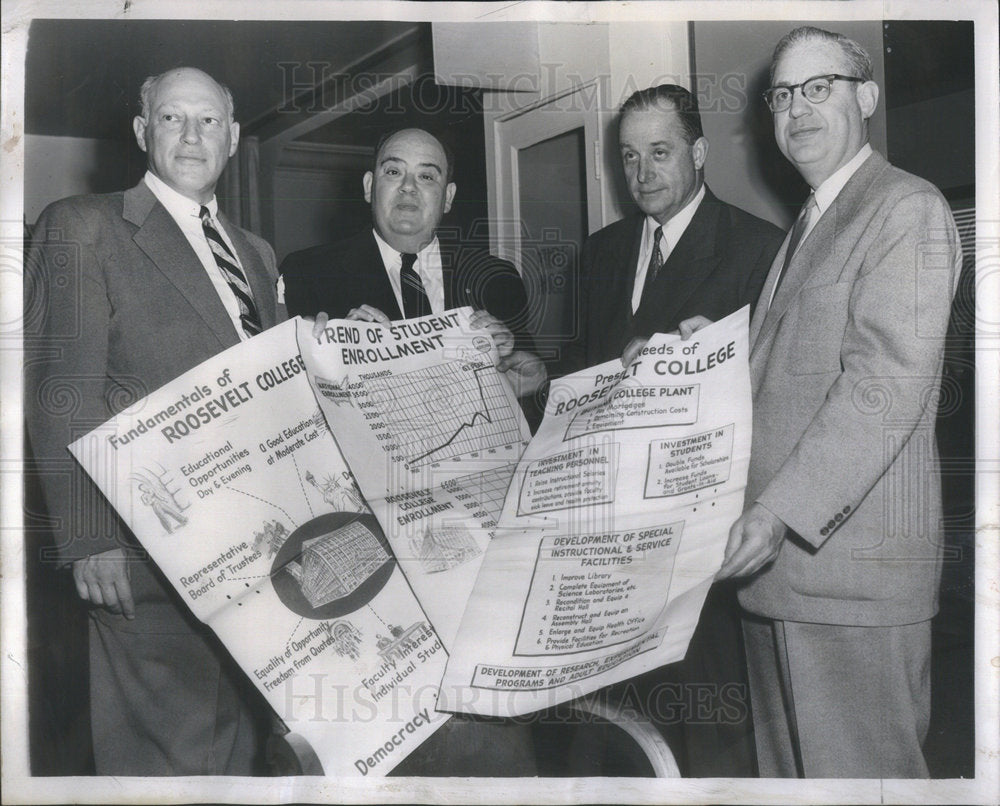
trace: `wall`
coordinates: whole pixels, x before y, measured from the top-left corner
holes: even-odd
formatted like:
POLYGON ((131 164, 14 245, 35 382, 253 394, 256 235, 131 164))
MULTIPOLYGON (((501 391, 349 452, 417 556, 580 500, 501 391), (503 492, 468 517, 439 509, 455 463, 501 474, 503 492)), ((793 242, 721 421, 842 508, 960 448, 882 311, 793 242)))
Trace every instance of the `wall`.
POLYGON ((33 224, 44 207, 56 200, 75 195, 122 190, 138 182, 145 169, 145 156, 133 142, 26 134, 25 139, 24 198, 24 217, 29 224, 33 224))

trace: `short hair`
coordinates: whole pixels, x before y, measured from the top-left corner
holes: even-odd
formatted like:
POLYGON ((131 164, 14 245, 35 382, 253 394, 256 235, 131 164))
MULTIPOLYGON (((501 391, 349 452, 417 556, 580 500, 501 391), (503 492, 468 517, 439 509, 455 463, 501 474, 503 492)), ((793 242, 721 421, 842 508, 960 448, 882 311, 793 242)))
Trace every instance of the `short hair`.
POLYGON ((621 105, 619 112, 619 131, 626 114, 635 111, 644 111, 652 109, 662 109, 667 105, 676 112, 682 127, 686 142, 690 145, 703 136, 703 132, 699 109, 695 97, 684 87, 672 84, 664 84, 636 91, 621 105))
POLYGON ((838 46, 849 63, 851 72, 864 81, 871 81, 873 77, 873 67, 870 55, 859 43, 841 34, 810 26, 801 26, 786 34, 776 45, 772 56, 769 74, 769 82, 773 84, 776 65, 785 51, 797 44, 816 40, 829 42, 838 46))
POLYGON ((157 86, 166 76, 179 70, 193 70, 204 75, 216 84, 223 95, 229 115, 230 121, 234 121, 235 109, 233 95, 228 87, 211 76, 198 68, 182 66, 170 69, 159 74, 147 77, 141 86, 139 95, 141 108, 141 117, 148 120, 150 115, 152 98, 157 86))
POLYGON ((446 183, 452 182, 454 173, 454 154, 451 148, 443 138, 434 132, 419 126, 401 126, 383 133, 378 139, 373 158, 373 172, 377 172, 379 156, 385 144, 393 137, 405 131, 420 131, 434 139, 442 149, 446 161, 445 169, 446 183))

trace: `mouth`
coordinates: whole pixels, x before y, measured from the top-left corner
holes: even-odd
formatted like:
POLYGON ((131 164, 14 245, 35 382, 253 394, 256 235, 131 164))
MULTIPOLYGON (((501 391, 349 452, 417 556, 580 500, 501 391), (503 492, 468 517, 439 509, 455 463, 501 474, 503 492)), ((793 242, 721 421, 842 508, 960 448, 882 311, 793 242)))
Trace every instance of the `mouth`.
POLYGON ((805 138, 817 133, 820 131, 820 127, 802 127, 789 132, 788 136, 791 138, 805 138))
POLYGON ((415 212, 419 211, 418 205, 411 203, 399 203, 395 205, 395 209, 405 212, 415 212))

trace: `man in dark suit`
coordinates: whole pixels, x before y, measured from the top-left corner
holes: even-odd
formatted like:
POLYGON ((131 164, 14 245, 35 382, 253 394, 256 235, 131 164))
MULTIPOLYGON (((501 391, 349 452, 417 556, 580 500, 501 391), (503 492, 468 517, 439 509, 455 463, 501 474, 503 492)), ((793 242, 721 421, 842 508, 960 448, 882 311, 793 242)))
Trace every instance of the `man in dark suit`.
POLYGON ((314 247, 288 255, 281 264, 281 286, 289 314, 311 316, 323 313, 330 317, 382 322, 430 314, 469 304, 476 312, 472 322, 492 332, 501 355, 500 369, 504 370, 520 397, 535 391, 545 380, 544 366, 533 354, 533 343, 526 329, 529 311, 525 290, 515 267, 479 248, 465 245, 452 236, 438 237, 441 217, 450 210, 457 188, 453 178, 453 158, 446 146, 428 131, 410 128, 384 135, 377 146, 374 166, 363 177, 364 196, 373 211, 373 228, 341 242, 314 247))
POLYGON ((571 354, 572 368, 589 366, 619 357, 634 338, 649 338, 654 332, 675 332, 681 320, 700 314, 714 320, 756 302, 768 268, 782 240, 782 232, 771 224, 717 199, 704 183, 704 169, 710 146, 704 137, 697 102, 688 90, 676 85, 661 85, 635 92, 621 107, 619 121, 619 145, 628 188, 640 211, 592 234, 584 244, 580 269, 579 340, 571 354))
MULTIPOLYGON (((767 271, 783 237, 779 228, 717 199, 705 185, 703 174, 710 144, 703 134, 697 102, 688 90, 676 85, 661 85, 636 92, 622 104, 619 121, 619 145, 628 188, 640 211, 591 235, 583 247, 580 275, 580 334, 570 353, 571 369, 594 365, 630 353, 654 333, 676 331, 681 321, 696 314, 718 319, 756 301, 767 271)), ((653 720, 667 737, 684 775, 702 777, 742 777, 756 774, 738 610, 733 585, 723 584, 712 586, 684 661, 646 673, 613 690, 611 696, 621 697, 653 720)))
MULTIPOLYGON (((496 341, 500 357, 499 369, 505 372, 520 397, 534 392, 546 379, 545 367, 532 351, 532 341, 524 328, 528 312, 525 291, 514 266, 481 250, 438 237, 438 226, 456 194, 452 156, 441 141, 422 129, 404 129, 384 135, 377 146, 373 169, 363 176, 364 197, 373 207, 373 229, 333 245, 322 245, 289 255, 282 263, 280 284, 290 315, 316 316, 318 329, 329 317, 384 322, 424 315, 468 304, 475 309, 472 323, 489 331, 496 341)), ((509 720, 485 720, 456 714, 395 770, 393 775, 520 777, 538 774, 529 727, 509 720)))
POLYGON ((218 211, 214 193, 217 181, 240 136, 229 91, 199 69, 178 68, 146 80, 141 91, 142 113, 134 119, 135 136, 149 163, 143 182, 126 192, 70 198, 51 204, 39 218, 26 264, 26 310, 40 311, 39 324, 25 329, 26 416, 33 454, 40 465, 48 513, 55 520, 60 558, 72 565, 77 591, 91 606, 90 633, 91 720, 97 773, 104 775, 250 774, 255 771, 260 700, 211 633, 199 624, 66 451, 67 445, 144 395, 218 353, 285 318, 274 291, 276 275, 273 251, 266 242, 232 224, 218 211))
POLYGON ((936 613, 942 558, 941 493, 935 423, 946 328, 961 261, 960 241, 948 205, 934 186, 887 163, 868 143, 868 122, 880 98, 869 55, 854 41, 835 33, 805 26, 788 33, 775 48, 767 97, 779 148, 813 189, 786 244, 774 261, 750 327, 750 367, 754 398, 753 438, 745 511, 732 527, 720 576, 746 579, 738 598, 748 613, 744 622, 760 773, 770 777, 927 777, 922 748, 930 716, 931 617, 936 613))

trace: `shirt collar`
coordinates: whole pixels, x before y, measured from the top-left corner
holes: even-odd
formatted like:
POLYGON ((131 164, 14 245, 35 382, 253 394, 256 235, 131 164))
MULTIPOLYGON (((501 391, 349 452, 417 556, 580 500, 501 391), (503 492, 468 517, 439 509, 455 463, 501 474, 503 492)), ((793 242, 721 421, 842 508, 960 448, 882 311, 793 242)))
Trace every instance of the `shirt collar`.
MULTIPOLYGON (((374 236, 384 264, 387 268, 391 267, 398 271, 401 265, 401 253, 385 241, 373 227, 372 232, 374 236)), ((439 244, 436 234, 431 241, 417 253, 417 265, 422 266, 426 264, 426 259, 439 249, 439 244)))
POLYGON ((852 176, 872 153, 872 149, 869 143, 865 143, 855 156, 822 183, 814 192, 814 196, 817 208, 822 215, 832 203, 852 176))
MULTIPOLYGON (((174 218, 190 216, 199 217, 201 204, 176 191, 147 169, 144 177, 144 181, 160 202, 174 218)), ((204 205, 208 208, 213 219, 217 217, 218 205, 217 198, 213 195, 212 199, 204 205)))
MULTIPOLYGON (((664 243, 672 250, 691 221, 705 195, 705 185, 703 182, 694 198, 662 226, 664 243)), ((646 216, 645 222, 644 241, 647 245, 647 249, 651 249, 656 228, 661 226, 652 216, 646 216)))

